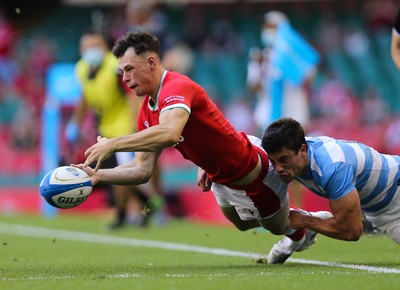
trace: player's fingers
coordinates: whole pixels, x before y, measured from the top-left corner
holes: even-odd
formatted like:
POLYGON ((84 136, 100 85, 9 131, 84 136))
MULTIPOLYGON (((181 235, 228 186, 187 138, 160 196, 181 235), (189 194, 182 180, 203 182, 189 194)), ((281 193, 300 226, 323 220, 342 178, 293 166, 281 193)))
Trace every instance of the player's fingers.
POLYGON ((84 167, 86 167, 90 165, 93 161, 94 160, 92 156, 90 154, 86 159, 84 163, 83 162, 84 167))
POLYGON ((102 160, 100 157, 97 161, 96 165, 94 170, 96 171, 94 172, 97 172, 101 165, 102 161, 102 160))
POLYGON ((92 147, 90 147, 84 152, 84 156, 87 157, 91 154, 92 151, 92 147))
POLYGON ((102 138, 102 136, 97 136, 97 142, 99 142, 102 138))
POLYGON ((81 169, 85 168, 84 167, 84 164, 80 163, 81 164, 70 164, 70 166, 75 167, 81 169))

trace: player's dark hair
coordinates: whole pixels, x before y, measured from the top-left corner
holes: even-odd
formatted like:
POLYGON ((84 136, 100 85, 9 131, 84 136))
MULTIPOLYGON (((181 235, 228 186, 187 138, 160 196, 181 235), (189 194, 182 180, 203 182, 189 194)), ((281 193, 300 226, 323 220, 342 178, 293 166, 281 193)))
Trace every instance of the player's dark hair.
POLYGON ((136 54, 139 55, 146 52, 153 52, 160 56, 160 43, 156 36, 150 34, 146 32, 127 32, 126 34, 117 40, 112 50, 113 55, 118 58, 122 57, 125 53, 128 48, 133 48, 136 54))
POLYGON ((262 147, 269 153, 275 153, 285 148, 292 150, 297 154, 302 144, 306 144, 305 137, 305 133, 303 128, 300 123, 295 120, 291 118, 282 118, 275 121, 268 126, 265 131, 262 137, 262 147))

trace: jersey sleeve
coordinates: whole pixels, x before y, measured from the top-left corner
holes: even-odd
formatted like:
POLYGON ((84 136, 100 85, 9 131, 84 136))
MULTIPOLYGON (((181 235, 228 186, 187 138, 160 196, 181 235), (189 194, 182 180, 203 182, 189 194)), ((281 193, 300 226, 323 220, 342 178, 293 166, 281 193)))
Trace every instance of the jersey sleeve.
POLYGON ((194 91, 189 83, 182 81, 176 81, 170 82, 167 86, 163 88, 160 94, 158 102, 160 114, 166 110, 177 108, 181 108, 185 110, 190 114, 194 95, 194 91))
POLYGON ((337 162, 332 164, 324 170, 325 189, 328 194, 328 198, 331 200, 335 200, 339 199, 343 197, 354 190, 355 186, 353 182, 354 174, 353 169, 351 165, 343 162, 337 162))
POLYGON ((144 111, 143 106, 142 106, 139 111, 139 113, 137 121, 137 130, 138 132, 142 131, 147 128, 145 125, 146 122, 144 120, 144 111))

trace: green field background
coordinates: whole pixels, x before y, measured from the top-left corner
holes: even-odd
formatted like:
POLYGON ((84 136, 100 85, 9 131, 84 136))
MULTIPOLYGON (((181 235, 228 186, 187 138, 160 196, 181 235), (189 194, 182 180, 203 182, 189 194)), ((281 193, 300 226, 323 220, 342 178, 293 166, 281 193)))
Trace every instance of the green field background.
MULTIPOLYGON (((308 250, 293 255, 294 261, 290 260, 283 265, 268 265, 255 262, 253 258, 227 256, 151 248, 97 243, 96 240, 83 242, 49 236, 37 237, 26 237, 19 235, 2 233, 0 240, 0 289, 191 289, 386 289, 399 289, 400 274, 400 248, 387 237, 364 234, 359 242, 343 242, 319 236, 317 243, 308 250), (378 273, 360 269, 361 265, 377 267, 385 269, 397 269, 398 273, 378 273), (295 259, 341 263, 337 267, 332 264, 328 266, 299 263, 295 259), (356 264, 358 269, 345 268, 342 264, 356 264)), ((215 226, 190 222, 183 220, 171 220, 163 228, 153 226, 147 229, 128 227, 118 232, 107 232, 104 228, 105 220, 99 217, 75 216, 60 216, 54 219, 44 219, 39 216, 0 216, 0 229, 6 225, 22 225, 70 231, 72 237, 79 232, 126 238, 168 242, 212 248, 219 248, 243 252, 266 254, 272 245, 281 238, 262 230, 242 232, 228 226, 215 226)))

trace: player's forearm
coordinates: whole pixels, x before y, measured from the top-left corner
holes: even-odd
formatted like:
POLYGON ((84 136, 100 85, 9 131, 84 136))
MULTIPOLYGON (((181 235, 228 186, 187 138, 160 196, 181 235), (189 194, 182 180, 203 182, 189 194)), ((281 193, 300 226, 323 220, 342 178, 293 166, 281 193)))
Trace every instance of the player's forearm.
POLYGON ((175 137, 171 133, 168 128, 164 128, 159 126, 154 126, 143 131, 129 135, 118 137, 113 139, 113 152, 123 151, 144 152, 151 152, 160 151, 165 148, 175 145, 180 140, 175 137))
POLYGON ((136 185, 145 183, 149 180, 151 176, 151 172, 143 169, 139 167, 118 167, 111 169, 100 169, 92 176, 92 180, 95 185, 100 183, 120 185, 136 185))
POLYGON ((340 240, 351 241, 356 241, 360 238, 361 234, 359 227, 352 226, 348 223, 338 222, 335 217, 330 218, 326 219, 321 219, 316 217, 303 215, 301 218, 301 222, 298 223, 299 227, 309 229, 319 233, 326 236, 340 240))

